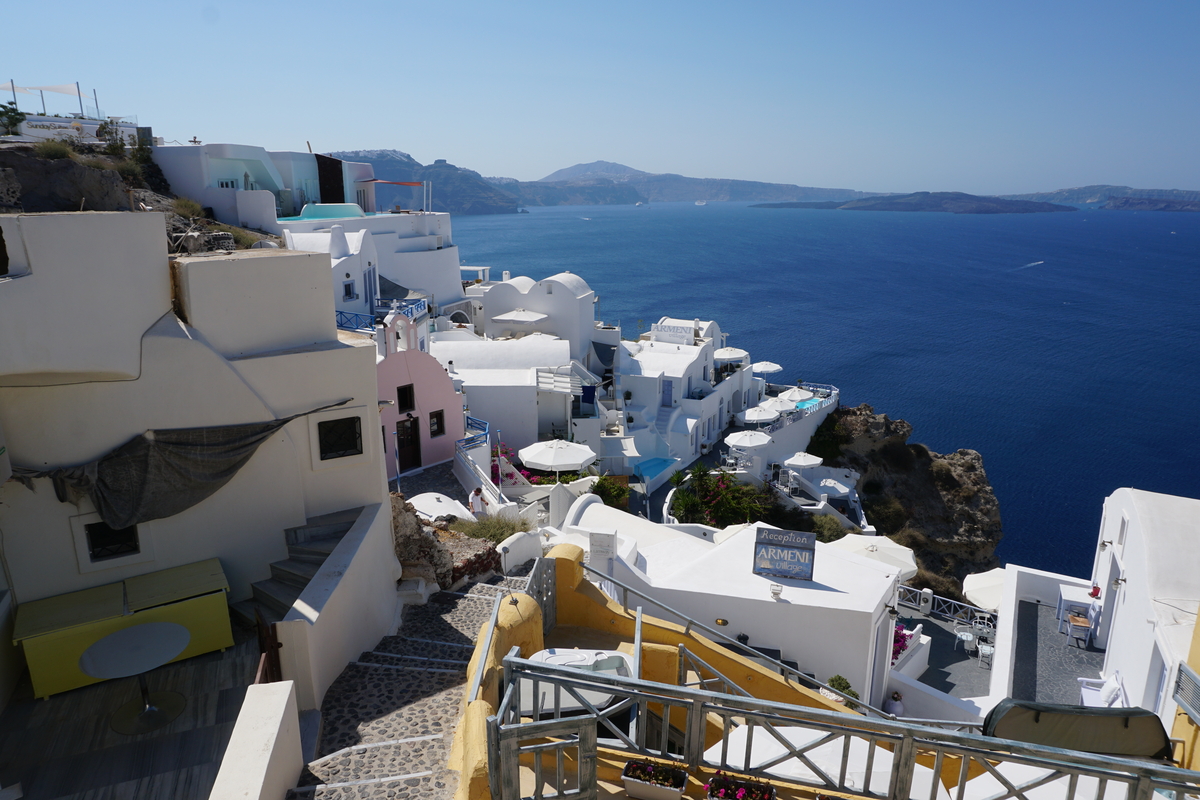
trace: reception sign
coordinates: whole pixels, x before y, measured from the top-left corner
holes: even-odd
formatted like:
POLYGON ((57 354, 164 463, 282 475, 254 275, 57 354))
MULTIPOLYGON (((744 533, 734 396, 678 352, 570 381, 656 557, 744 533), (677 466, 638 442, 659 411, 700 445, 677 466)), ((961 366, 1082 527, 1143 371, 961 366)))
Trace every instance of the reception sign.
POLYGON ((761 527, 757 529, 754 556, 753 573, 766 576, 812 580, 813 574, 816 534, 809 532, 796 532, 761 527))

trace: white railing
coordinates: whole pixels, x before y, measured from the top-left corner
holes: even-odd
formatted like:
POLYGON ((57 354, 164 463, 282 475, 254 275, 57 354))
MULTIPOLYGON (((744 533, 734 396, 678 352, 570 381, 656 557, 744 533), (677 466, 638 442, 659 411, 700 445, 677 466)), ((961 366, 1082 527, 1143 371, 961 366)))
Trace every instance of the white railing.
MULTIPOLYGON (((935 616, 941 616, 950 620, 974 620, 982 618, 986 618, 993 627, 998 627, 999 617, 997 613, 972 605, 940 596, 934 594, 932 606, 928 613, 935 616)), ((909 586, 899 585, 898 604, 920 610, 922 591, 909 586)))

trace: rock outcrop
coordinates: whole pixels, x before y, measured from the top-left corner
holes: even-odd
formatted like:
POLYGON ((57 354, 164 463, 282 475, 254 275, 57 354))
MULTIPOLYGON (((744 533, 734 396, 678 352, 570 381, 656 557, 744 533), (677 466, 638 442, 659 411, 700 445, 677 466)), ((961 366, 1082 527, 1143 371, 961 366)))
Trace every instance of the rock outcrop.
POLYGON ((7 146, 0 149, 0 170, 11 169, 20 189, 19 204, 26 213, 74 211, 128 211, 130 202, 125 183, 119 174, 113 170, 91 168, 68 158, 46 159, 35 157, 31 146, 7 146))
POLYGON ((850 467, 862 475, 857 487, 869 521, 882 533, 913 549, 922 570, 911 585, 932 588, 941 595, 960 596, 963 576, 1000 565, 994 551, 1002 536, 999 505, 985 471, 981 454, 964 448, 948 454, 934 453, 923 445, 908 442, 913 426, 902 420, 893 420, 865 404, 852 408, 839 408, 824 422, 808 449, 826 459, 826 464, 850 467))

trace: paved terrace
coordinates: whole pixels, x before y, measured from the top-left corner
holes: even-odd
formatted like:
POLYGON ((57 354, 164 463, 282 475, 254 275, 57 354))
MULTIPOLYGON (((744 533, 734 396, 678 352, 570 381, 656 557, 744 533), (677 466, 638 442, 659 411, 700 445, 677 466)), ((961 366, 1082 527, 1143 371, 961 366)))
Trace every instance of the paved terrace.
MULTIPOLYGON (((1079 704, 1078 677, 1098 678, 1104 662, 1104 652, 1090 643, 1086 649, 1072 643, 1068 648, 1065 634, 1059 633, 1054 606, 1020 601, 1016 621, 1016 643, 1012 697, 1019 700, 1064 704, 1079 704)), ((911 609, 903 609, 911 613, 898 619, 910 630, 917 624, 924 624, 923 632, 932 637, 929 667, 919 680, 923 683, 958 698, 984 697, 990 694, 991 669, 979 664, 977 656, 955 646, 953 623, 942 618, 920 614, 911 609)), ((1001 619, 1001 625, 1013 623, 1001 619)))
POLYGON ((233 626, 238 643, 224 652, 213 652, 163 666, 145 674, 151 691, 174 691, 183 694, 188 703, 181 715, 165 727, 135 737, 114 732, 109 724, 112 713, 126 702, 140 697, 137 677, 105 681, 36 700, 27 671, 0 719, 0 786, 8 787, 20 782, 25 800, 107 800, 111 798, 138 798, 144 800, 201 800, 208 798, 248 686, 253 682, 258 661, 258 646, 252 632, 233 626))

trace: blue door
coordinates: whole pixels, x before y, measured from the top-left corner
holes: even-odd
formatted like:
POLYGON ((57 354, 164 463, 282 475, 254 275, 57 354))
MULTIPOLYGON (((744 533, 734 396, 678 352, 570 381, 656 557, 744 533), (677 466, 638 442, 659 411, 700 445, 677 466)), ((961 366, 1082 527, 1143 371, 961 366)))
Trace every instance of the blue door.
POLYGON ((662 396, 661 405, 665 407, 670 407, 672 404, 673 388, 673 381, 664 379, 662 383, 662 396))

